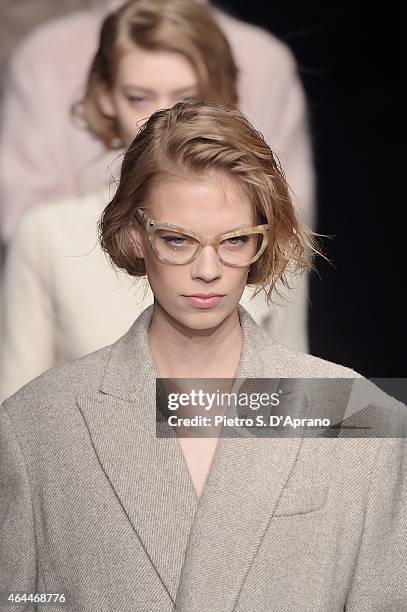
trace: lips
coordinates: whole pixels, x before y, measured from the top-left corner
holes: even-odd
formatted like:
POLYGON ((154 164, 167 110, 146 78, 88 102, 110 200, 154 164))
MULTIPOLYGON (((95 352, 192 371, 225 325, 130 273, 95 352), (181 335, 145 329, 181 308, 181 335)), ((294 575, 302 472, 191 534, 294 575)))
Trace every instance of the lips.
POLYGON ((212 293, 208 294, 204 294, 200 293, 202 294, 198 294, 183 296, 190 305, 195 308, 202 309, 209 309, 214 307, 218 305, 223 299, 224 295, 212 293))
POLYGON ((222 294, 212 293, 207 294, 201 293, 197 293, 199 294, 194 294, 185 296, 185 297, 189 297, 194 298, 194 297, 206 299, 214 297, 221 297, 225 296, 222 294))

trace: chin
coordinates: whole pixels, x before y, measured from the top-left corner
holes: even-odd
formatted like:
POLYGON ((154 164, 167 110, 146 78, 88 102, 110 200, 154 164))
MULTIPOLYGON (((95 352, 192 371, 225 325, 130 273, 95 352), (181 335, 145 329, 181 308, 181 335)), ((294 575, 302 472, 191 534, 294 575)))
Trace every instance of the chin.
POLYGON ((223 308, 221 309, 198 309, 186 312, 179 312, 175 314, 175 318, 184 326, 189 329, 199 331, 209 330, 219 326, 237 309, 237 305, 233 310, 223 308))

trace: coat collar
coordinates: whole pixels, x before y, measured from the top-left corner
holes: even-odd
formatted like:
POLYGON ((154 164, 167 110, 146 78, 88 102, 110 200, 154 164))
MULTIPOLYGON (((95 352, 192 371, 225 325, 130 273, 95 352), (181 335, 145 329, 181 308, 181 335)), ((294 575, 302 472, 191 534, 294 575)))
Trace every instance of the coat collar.
MULTIPOLYGON (((179 611, 197 612, 205 609, 208 583, 211 589, 211 599, 217 601, 216 609, 232 612, 243 583, 296 460, 302 439, 264 439, 220 438, 203 495, 200 500, 196 495, 179 441, 175 436, 161 439, 156 436, 155 411, 155 380, 158 373, 149 349, 147 334, 153 312, 151 306, 143 311, 130 330, 112 348, 99 393, 79 396, 77 401, 87 426, 99 463, 152 563, 157 579, 161 583, 170 603, 179 611), (225 570, 229 578, 225 582, 225 570)), ((237 378, 279 376, 278 365, 273 366, 274 343, 262 331, 243 307, 239 306, 239 316, 243 332, 243 349, 237 378)))
MULTIPOLYGON (((100 387, 100 392, 125 400, 135 400, 138 396, 141 387, 147 379, 155 379, 159 374, 150 351, 148 340, 148 333, 153 313, 154 305, 150 305, 139 316, 128 332, 112 346, 109 360, 100 387)), ((286 370, 280 358, 278 346, 273 341, 257 324, 243 306, 239 305, 238 309, 243 335, 243 346, 240 364, 235 377, 239 378, 258 377, 276 377, 284 376, 286 370), (267 346, 268 358, 265 362, 263 349, 267 346)))

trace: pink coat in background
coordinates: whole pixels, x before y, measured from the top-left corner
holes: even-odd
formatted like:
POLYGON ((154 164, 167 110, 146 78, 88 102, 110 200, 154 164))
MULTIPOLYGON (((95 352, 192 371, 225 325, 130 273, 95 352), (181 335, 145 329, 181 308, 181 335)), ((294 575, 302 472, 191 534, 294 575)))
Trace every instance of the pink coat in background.
MULTIPOLYGON (((73 102, 79 99, 83 90, 88 69, 96 49, 103 12, 98 10, 80 12, 48 23, 31 34, 16 52, 12 62, 2 107, 0 150, 0 233, 2 241, 7 244, 24 212, 36 205, 84 195, 106 185, 110 177, 109 163, 118 156, 117 151, 106 154, 101 143, 72 121, 70 110, 73 102)), ((238 85, 240 108, 263 135, 279 157, 297 201, 303 221, 309 226, 314 226, 314 175, 304 96, 294 60, 287 46, 262 29, 242 22, 214 9, 215 18, 230 42, 240 73, 238 85)))

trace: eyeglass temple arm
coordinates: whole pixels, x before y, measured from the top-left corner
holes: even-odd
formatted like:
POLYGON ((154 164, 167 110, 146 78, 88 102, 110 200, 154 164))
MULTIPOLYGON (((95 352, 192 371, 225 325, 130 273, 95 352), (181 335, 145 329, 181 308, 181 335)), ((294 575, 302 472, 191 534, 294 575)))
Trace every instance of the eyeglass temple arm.
POLYGON ((147 220, 148 222, 148 218, 147 216, 142 209, 137 207, 134 212, 135 212, 135 215, 141 223, 146 224, 147 220))

